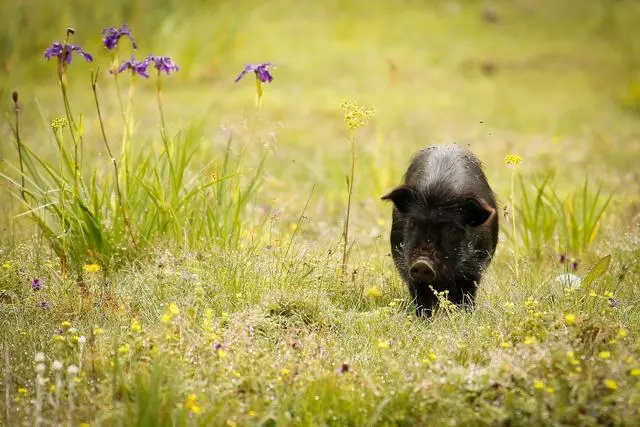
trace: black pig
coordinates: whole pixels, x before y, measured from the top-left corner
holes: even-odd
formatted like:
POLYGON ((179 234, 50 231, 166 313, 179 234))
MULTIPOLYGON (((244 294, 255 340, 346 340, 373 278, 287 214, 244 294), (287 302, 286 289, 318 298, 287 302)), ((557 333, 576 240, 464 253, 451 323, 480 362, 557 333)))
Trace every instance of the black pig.
POLYGON ((481 163, 473 153, 454 144, 431 146, 421 151, 413 158, 404 178, 404 183, 381 198, 392 201, 394 205, 390 238, 392 254, 396 268, 407 285, 416 305, 417 313, 429 315, 438 299, 430 287, 437 291, 448 291, 448 299, 459 306, 466 297, 473 302, 478 284, 484 271, 492 259, 498 240, 498 218, 495 197, 481 168, 481 163))

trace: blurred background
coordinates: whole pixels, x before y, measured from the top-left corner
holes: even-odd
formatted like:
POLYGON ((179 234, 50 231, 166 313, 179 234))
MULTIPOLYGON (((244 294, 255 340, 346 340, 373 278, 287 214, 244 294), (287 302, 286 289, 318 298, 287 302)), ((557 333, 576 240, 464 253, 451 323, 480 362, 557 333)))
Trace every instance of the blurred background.
MULTIPOLYGON (((276 0, 258 1, 150 0, 97 2, 32 0, 4 1, 0 5, 4 23, 0 29, 0 103, 3 113, 11 110, 10 91, 16 87, 20 91, 25 140, 41 148, 46 145, 42 136, 47 121, 63 113, 55 76, 55 64, 44 61, 42 53, 54 40, 62 40, 66 26, 75 28, 74 41, 95 55, 92 65, 77 59, 70 69, 70 95, 76 110, 94 118, 89 87, 89 70, 100 68, 103 100, 117 128, 117 103, 107 71, 111 59, 101 44, 101 29, 128 23, 139 46, 138 55, 170 55, 182 69, 166 79, 166 114, 174 131, 198 120, 212 148, 223 146, 228 131, 244 135, 255 107, 255 86, 252 78, 233 83, 246 63, 269 61, 275 63, 274 81, 266 87, 256 140, 273 152, 267 163, 265 189, 280 204, 292 203, 298 211, 315 183, 317 212, 341 213, 344 203, 344 178, 349 168, 349 146, 339 104, 346 98, 376 108, 374 124, 361 131, 358 150, 362 166, 356 187, 357 199, 373 217, 387 216, 389 207, 378 202, 379 196, 399 182, 410 155, 423 146, 438 142, 457 142, 470 146, 487 165, 487 174, 500 195, 506 192, 510 181, 503 162, 506 152, 516 152, 524 158, 523 171, 557 170, 568 185, 582 182, 587 173, 627 197, 630 216, 640 188, 637 165, 640 149, 640 0, 527 0, 495 1, 414 0, 346 1, 276 0)), ((153 100, 155 85, 152 79, 136 83, 137 134, 158 139, 157 111, 153 100)), ((15 155, 7 125, 3 126, 1 155, 12 160, 15 155)), ((120 52, 124 60, 130 54, 125 50, 120 52)))

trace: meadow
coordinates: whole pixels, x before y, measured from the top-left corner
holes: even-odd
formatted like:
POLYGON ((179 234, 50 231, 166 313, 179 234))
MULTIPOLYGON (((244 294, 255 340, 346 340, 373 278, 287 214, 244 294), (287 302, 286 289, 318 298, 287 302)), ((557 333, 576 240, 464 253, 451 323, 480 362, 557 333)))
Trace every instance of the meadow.
POLYGON ((640 425, 640 83, 640 1, 505 1, 289 1, 115 0, 109 3, 28 1, 0 3, 6 23, 0 30, 0 297, 0 419, 4 425, 154 426, 397 425, 640 425), (496 254, 482 281, 474 307, 454 307, 442 294, 439 308, 430 319, 418 317, 390 256, 391 205, 379 198, 399 183, 412 155, 427 145, 454 142, 467 147, 479 157, 500 204, 500 239, 496 254), (252 69, 236 80, 247 64, 274 64, 252 69), (65 43, 76 45, 69 64, 65 43))

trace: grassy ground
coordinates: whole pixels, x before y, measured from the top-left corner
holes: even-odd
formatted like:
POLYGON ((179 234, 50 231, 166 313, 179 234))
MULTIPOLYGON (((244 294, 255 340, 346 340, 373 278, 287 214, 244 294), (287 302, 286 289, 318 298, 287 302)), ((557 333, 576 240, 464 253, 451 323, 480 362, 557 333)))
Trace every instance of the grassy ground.
MULTIPOLYGON (((456 2, 452 1, 308 2, 145 2, 85 6, 79 1, 58 6, 32 0, 0 4, 0 11, 14 19, 1 32, 4 75, 0 83, 1 108, 8 115, 0 130, 0 237, 0 325, 2 420, 8 425, 539 425, 638 425, 640 393, 640 226, 640 118, 638 1, 456 2), (446 304, 430 320, 418 319, 389 256, 390 207, 378 198, 400 181, 411 154, 428 144, 454 141, 468 146, 480 157, 501 205, 501 235, 497 254, 481 285, 475 308, 462 310, 446 304), (100 43, 100 29, 127 21, 131 26, 142 53, 169 54, 182 68, 164 79, 162 95, 169 137, 162 139, 154 78, 137 80, 126 132, 107 53, 100 43), (62 153, 75 154, 68 127, 52 133, 50 122, 65 115, 54 64, 42 60, 42 51, 70 25, 77 29, 73 40, 95 54, 91 65, 77 57, 68 69, 69 95, 76 121, 83 114, 82 162, 78 180, 62 153), (356 161, 349 236, 352 245, 346 274, 341 274, 342 240, 352 148, 340 103, 345 99, 374 107, 375 117, 355 133, 356 161), (100 67, 98 85, 104 127, 121 167, 119 177, 133 233, 125 225, 90 86, 89 72, 100 67), (12 89, 18 88, 22 142, 33 152, 26 175, 27 203, 20 198, 19 161, 13 135, 12 89), (258 110, 252 74, 237 84, 233 80, 246 63, 263 61, 277 64, 258 110), (562 273, 575 273, 584 279, 575 289, 555 279, 562 273), (536 210, 531 207, 547 173, 553 177, 536 210), (510 168, 503 159, 510 153, 521 155, 522 163, 510 168), (594 214, 613 196, 600 218, 594 214), (171 168, 185 166, 179 178, 171 168)), ((129 76, 120 75, 120 93, 128 106, 129 76)))

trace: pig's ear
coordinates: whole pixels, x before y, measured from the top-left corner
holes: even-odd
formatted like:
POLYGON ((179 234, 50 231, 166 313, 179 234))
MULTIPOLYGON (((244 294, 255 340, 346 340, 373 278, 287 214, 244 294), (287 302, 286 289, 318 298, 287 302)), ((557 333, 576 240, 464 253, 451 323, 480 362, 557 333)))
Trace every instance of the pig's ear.
POLYGON ((463 203, 461 207, 461 211, 464 223, 469 226, 474 227, 480 226, 490 220, 495 214, 495 209, 488 205, 483 199, 475 197, 468 197, 463 203))
POLYGON ((388 200, 392 201, 397 209, 402 213, 406 213, 410 204, 414 199, 413 192, 410 188, 403 186, 399 186, 387 194, 381 197, 382 200, 388 200))

